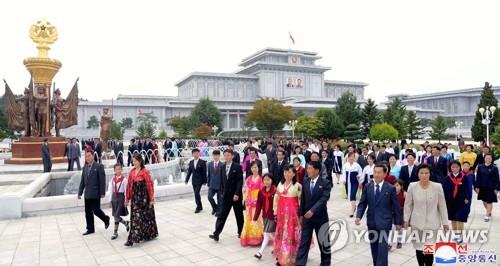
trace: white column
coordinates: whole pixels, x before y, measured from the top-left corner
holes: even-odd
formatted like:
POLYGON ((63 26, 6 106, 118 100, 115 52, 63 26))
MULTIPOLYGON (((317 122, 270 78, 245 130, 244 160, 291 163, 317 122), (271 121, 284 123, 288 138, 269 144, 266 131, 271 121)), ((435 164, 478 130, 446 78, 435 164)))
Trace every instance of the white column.
POLYGON ((238 129, 241 128, 240 119, 240 112, 238 109, 237 116, 237 127, 238 129))
POLYGON ((228 129, 230 124, 230 118, 229 111, 226 111, 226 124, 225 128, 228 129))

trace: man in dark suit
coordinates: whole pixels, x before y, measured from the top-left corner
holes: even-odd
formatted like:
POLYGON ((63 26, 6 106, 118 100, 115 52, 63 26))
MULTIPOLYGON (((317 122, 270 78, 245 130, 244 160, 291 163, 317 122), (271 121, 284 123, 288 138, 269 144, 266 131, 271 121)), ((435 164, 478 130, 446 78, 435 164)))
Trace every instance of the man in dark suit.
POLYGON ((104 166, 94 161, 94 157, 92 152, 85 152, 85 161, 86 163, 83 169, 78 194, 78 199, 81 199, 82 194, 84 194, 85 210, 85 214, 87 227, 87 231, 82 234, 85 235, 95 233, 94 222, 94 215, 100 218, 105 224, 105 229, 109 228, 110 218, 100 209, 100 199, 104 197, 106 192, 106 178, 104 168, 104 166))
POLYGON ((308 147, 307 143, 303 143, 302 146, 302 153, 305 159, 306 163, 308 163, 310 161, 311 157, 311 152, 308 147))
POLYGON ((131 139, 130 144, 128 148, 128 153, 127 166, 130 166, 132 163, 132 158, 135 153, 138 152, 138 147, 136 143, 135 139, 131 139))
POLYGON ((484 159, 485 155, 489 154, 490 153, 490 149, 489 147, 485 145, 482 149, 483 152, 477 156, 477 157, 472 168, 473 169, 477 169, 477 166, 483 164, 484 164, 484 159))
POLYGON ((384 145, 382 145, 376 156, 376 163, 386 161, 384 162, 388 162, 389 160, 389 155, 386 151, 386 146, 384 145))
POLYGON ((323 149, 322 151, 321 149, 321 169, 326 169, 326 176, 328 180, 331 184, 332 182, 332 176, 333 166, 334 162, 333 162, 332 158, 328 157, 328 151, 323 149))
POLYGON ((80 172, 81 168, 80 163, 81 151, 79 145, 74 137, 71 141, 72 142, 69 147, 68 157, 70 158, 70 164, 69 171, 73 171, 74 167, 74 163, 76 162, 77 166, 77 168, 80 172))
POLYGON ((431 169, 431 181, 436 182, 442 183, 448 174, 447 160, 440 155, 440 147, 436 146, 435 145, 432 149, 432 156, 430 156, 427 160, 427 162, 431 169))
POLYGON ((327 208, 327 203, 330 197, 331 183, 327 180, 320 177, 320 162, 312 161, 307 164, 307 173, 309 178, 304 180, 303 191, 301 196, 300 213, 302 224, 301 241, 297 252, 296 263, 297 266, 303 266, 307 265, 307 261, 314 229, 315 233, 316 231, 317 241, 321 254, 321 265, 330 265, 331 263, 330 238, 328 230, 320 230, 324 224, 328 224, 329 218, 327 208), (329 243, 326 245, 323 243, 329 243))
POLYGON ((222 193, 222 201, 220 214, 218 216, 215 226, 215 232, 208 236, 215 241, 219 241, 219 236, 223 229, 228 216, 232 208, 234 212, 237 224, 238 232, 238 237, 241 234, 243 227, 244 220, 242 199, 243 197, 242 193, 243 181, 243 173, 241 165, 233 162, 233 151, 229 149, 223 152, 225 161, 222 177, 221 189, 222 193))
POLYGON ((321 150, 320 148, 319 152, 321 156, 323 150, 325 150, 327 153, 328 158, 333 158, 333 150, 328 146, 328 142, 326 141, 322 141, 321 146, 321 150))
POLYGON ((220 213, 221 195, 221 187, 222 173, 224 165, 220 160, 220 151, 215 149, 212 153, 213 161, 208 163, 208 174, 207 179, 208 183, 208 199, 212 207, 212 215, 217 215, 220 213), (212 198, 216 195, 217 202, 212 198))
POLYGON ((267 160, 267 166, 269 170, 272 164, 273 165, 277 160, 277 149, 270 140, 267 144, 267 146, 265 152, 267 160))
POLYGON ((102 141, 98 140, 96 141, 94 152, 95 150, 94 161, 99 163, 100 165, 102 162, 102 158, 103 146, 102 141))
POLYGON ((71 143, 71 139, 67 138, 67 142, 65 146, 64 156, 67 158, 68 165, 67 167, 67 171, 72 171, 71 163, 70 149, 71 143))
POLYGON ((417 167, 414 163, 416 158, 416 155, 411 152, 406 155, 406 157, 408 164, 404 166, 401 167, 399 179, 403 180, 405 182, 404 186, 404 190, 407 191, 408 187, 411 182, 415 182, 418 181, 417 171, 417 167))
POLYGON ((195 213, 199 213, 203 209, 201 199, 200 192, 202 185, 207 183, 207 170, 206 161, 200 159, 200 153, 199 149, 195 148, 192 152, 193 159, 189 163, 188 169, 185 181, 186 185, 189 181, 189 180, 192 175, 192 184, 195 197, 196 206, 195 213))
POLYGON ((45 138, 41 148, 42 154, 43 172, 50 172, 52 167, 51 156, 49 147, 48 138, 45 138))
POLYGON ((120 141, 116 141, 116 142, 114 146, 114 151, 117 161, 117 163, 121 165, 123 168, 124 164, 123 160, 123 156, 124 148, 123 143, 120 139, 120 141))
POLYGON ((398 230, 401 228, 402 220, 399 203, 396 196, 396 191, 394 187, 383 180, 387 174, 388 170, 385 164, 376 164, 374 168, 374 181, 365 186, 359 203, 357 209, 355 224, 360 226, 360 222, 367 208, 367 226, 369 231, 368 235, 370 242, 373 264, 376 266, 384 266, 388 265, 388 244, 389 232, 391 231, 393 222, 398 230))
POLYGON ((233 162, 238 163, 236 164, 241 164, 240 155, 238 151, 235 151, 233 142, 228 145, 228 149, 231 149, 233 152, 233 162))
POLYGON ((172 147, 172 140, 171 142, 170 138, 166 138, 166 139, 163 145, 164 152, 163 157, 165 162, 169 161, 170 160, 175 156, 173 156, 172 147))
POLYGON ((246 165, 245 173, 246 175, 244 176, 248 177, 252 175, 251 166, 251 164, 255 161, 257 162, 259 169, 259 175, 262 176, 262 167, 263 169, 262 163, 257 157, 257 149, 253 148, 249 148, 248 151, 249 158, 250 158, 246 165))
POLYGON ((277 159, 271 167, 271 171, 270 171, 273 175, 274 181, 273 179, 273 183, 276 187, 283 178, 284 176, 283 172, 283 168, 287 163, 285 159, 285 151, 281 150, 278 150, 277 155, 277 159))
POLYGON ((363 170, 368 163, 367 161, 368 155, 368 147, 366 146, 362 148, 362 153, 358 158, 357 163, 361 166, 361 170, 362 168, 363 170))

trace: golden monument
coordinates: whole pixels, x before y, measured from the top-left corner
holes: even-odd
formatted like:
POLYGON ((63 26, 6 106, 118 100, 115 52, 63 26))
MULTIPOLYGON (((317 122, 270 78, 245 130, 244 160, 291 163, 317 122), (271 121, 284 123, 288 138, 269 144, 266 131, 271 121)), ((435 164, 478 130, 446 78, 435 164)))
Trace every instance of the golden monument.
POLYGON ((40 148, 44 139, 48 138, 53 162, 61 162, 67 160, 64 156, 65 138, 60 136, 60 130, 77 124, 78 89, 77 85, 78 79, 66 99, 62 98, 60 90, 55 88, 52 96, 50 92, 54 77, 62 66, 60 61, 50 58, 48 54, 50 47, 58 38, 57 28, 47 21, 43 19, 30 26, 29 36, 36 45, 38 56, 26 58, 23 63, 31 75, 30 85, 24 90, 24 96, 16 97, 5 80, 5 104, 9 127, 14 130, 22 132, 24 136, 18 141, 12 144, 12 158, 5 163, 36 163, 41 162, 41 155, 40 148), (55 126, 56 137, 52 137, 51 129, 55 126))

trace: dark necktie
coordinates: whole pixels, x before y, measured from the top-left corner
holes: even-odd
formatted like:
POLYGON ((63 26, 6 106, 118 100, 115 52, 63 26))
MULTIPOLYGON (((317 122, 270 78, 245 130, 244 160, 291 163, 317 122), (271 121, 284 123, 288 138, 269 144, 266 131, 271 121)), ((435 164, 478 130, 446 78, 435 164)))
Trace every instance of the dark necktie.
POLYGON ((311 196, 313 193, 314 185, 315 185, 313 180, 312 182, 311 180, 310 186, 311 196))
POLYGON ((218 163, 215 163, 214 161, 214 169, 217 174, 218 171, 218 163))
POLYGON ((380 193, 380 185, 378 184, 376 184, 376 187, 375 198, 377 201, 380 193))

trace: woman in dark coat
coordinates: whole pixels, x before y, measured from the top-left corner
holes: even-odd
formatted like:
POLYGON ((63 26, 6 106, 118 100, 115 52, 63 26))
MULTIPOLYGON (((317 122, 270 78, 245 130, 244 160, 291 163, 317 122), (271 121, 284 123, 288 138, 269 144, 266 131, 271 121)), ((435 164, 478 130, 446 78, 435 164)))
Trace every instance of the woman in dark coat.
POLYGON ((447 206, 448 218, 451 222, 452 228, 459 237, 455 240, 459 243, 463 242, 461 235, 464 228, 464 224, 467 220, 470 209, 468 206, 472 196, 469 191, 472 184, 465 174, 461 170, 461 165, 459 161, 453 161, 450 166, 451 171, 447 178, 443 182, 443 189, 447 206))
POLYGON ((500 190, 500 185, 499 174, 497 166, 493 162, 493 158, 491 154, 488 154, 484 156, 485 163, 478 166, 476 174, 476 178, 474 186, 476 193, 478 193, 478 200, 482 200, 484 206, 486 210, 486 215, 484 219, 485 222, 489 222, 491 220, 491 216, 493 205, 493 203, 498 201, 497 198, 498 191, 500 190))

